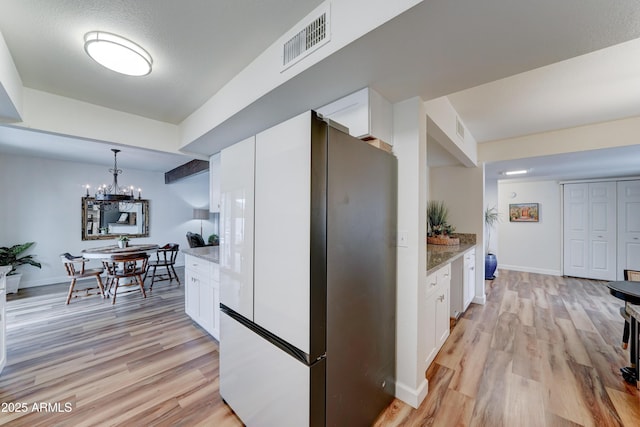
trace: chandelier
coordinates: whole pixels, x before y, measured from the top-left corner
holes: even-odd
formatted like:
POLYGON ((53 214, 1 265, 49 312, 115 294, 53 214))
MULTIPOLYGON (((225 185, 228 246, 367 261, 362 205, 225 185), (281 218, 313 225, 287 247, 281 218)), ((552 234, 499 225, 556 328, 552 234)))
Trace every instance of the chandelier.
MULTIPOLYGON (((96 201, 106 204, 112 204, 117 205, 122 202, 126 203, 134 201, 135 199, 133 186, 127 187, 121 187, 118 183, 118 177, 123 171, 117 167, 117 154, 122 150, 116 149, 110 149, 114 154, 114 167, 108 171, 113 175, 113 181, 111 185, 104 184, 99 186, 95 194, 96 201)), ((89 184, 86 187, 86 197, 89 197, 89 184)), ((138 199, 141 199, 141 189, 138 187, 138 199)))

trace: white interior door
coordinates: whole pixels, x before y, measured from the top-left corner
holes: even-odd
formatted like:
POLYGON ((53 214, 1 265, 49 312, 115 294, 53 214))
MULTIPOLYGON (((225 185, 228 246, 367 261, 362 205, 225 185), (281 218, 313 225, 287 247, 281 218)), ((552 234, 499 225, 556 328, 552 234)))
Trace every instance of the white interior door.
POLYGON ((590 268, 588 277, 603 280, 616 280, 616 244, 617 240, 616 213, 616 182, 611 182, 589 183, 589 242, 590 268))
POLYGON ((617 183, 618 197, 618 208, 617 212, 618 226, 618 233, 617 280, 624 280, 623 269, 629 269, 640 270, 640 180, 633 181, 620 181, 617 183))
POLYGON ((588 277, 587 255, 588 247, 587 241, 588 231, 588 221, 587 217, 588 209, 588 184, 584 183, 577 184, 564 184, 564 274, 569 276, 584 277, 588 277))
POLYGON ((253 261, 254 221, 254 163, 255 137, 251 137, 221 151, 220 177, 221 197, 219 258, 220 264, 220 302, 248 319, 253 320, 253 261))
POLYGON ((564 184, 564 275, 605 280, 615 280, 616 276, 617 239, 616 196, 616 182, 607 182, 564 184))

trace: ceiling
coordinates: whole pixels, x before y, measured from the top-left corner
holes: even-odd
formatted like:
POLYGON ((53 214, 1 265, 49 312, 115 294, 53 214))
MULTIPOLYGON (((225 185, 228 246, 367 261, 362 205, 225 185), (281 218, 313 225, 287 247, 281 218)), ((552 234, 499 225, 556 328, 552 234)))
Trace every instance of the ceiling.
MULTIPOLYGON (((266 109, 277 110, 275 102, 320 102, 365 86, 372 86, 393 103, 419 94, 426 100, 447 94, 459 115, 479 142, 640 115, 640 95, 629 88, 640 87, 640 4, 635 0, 620 0, 613 3, 596 0, 541 0, 534 2, 523 0, 427 0, 333 55, 308 72, 255 104, 255 117, 266 109)), ((177 125, 205 102, 262 51, 322 1, 318 0, 238 1, 206 0, 139 0, 135 1, 57 0, 0 0, 0 28, 25 86, 177 125), (150 52, 154 60, 154 71, 144 78, 122 77, 94 63, 83 51, 83 35, 92 29, 114 32, 134 40, 150 52)), ((96 148, 110 161, 108 150, 101 142, 80 140, 0 126, 0 151, 37 150, 40 156, 70 156, 96 148)), ((118 159, 126 166, 127 151, 141 165, 149 158, 150 151, 127 147, 118 159)), ((157 164, 170 168, 190 159, 157 152, 157 164)), ((572 166, 596 167, 580 156, 571 157, 572 166)), ((623 150, 606 152, 619 166, 623 150)), ((551 159, 537 159, 550 165, 551 159)), ((566 166, 567 158, 557 162, 566 166)))

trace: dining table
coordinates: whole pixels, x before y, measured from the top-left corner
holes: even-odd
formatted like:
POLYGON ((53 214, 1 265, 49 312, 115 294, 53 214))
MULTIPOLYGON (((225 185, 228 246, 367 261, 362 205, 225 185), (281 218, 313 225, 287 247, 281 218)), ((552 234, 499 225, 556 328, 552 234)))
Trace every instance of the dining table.
MULTIPOLYGON (((160 246, 156 244, 130 244, 125 247, 120 247, 117 245, 112 245, 99 247, 89 248, 82 250, 81 253, 84 258, 91 259, 98 259, 104 261, 110 260, 118 256, 129 255, 133 256, 141 254, 151 254, 156 253, 160 246)), ((131 283, 132 279, 122 280, 127 283, 131 283)), ((110 289, 108 292, 109 296, 113 296, 110 289)), ((120 293, 122 289, 118 289, 118 293, 120 293)), ((123 294, 126 291, 122 290, 123 294)))
POLYGON ((640 341, 638 323, 640 319, 640 283, 631 281, 616 281, 607 283, 607 287, 609 288, 611 295, 624 301, 626 306, 626 310, 630 317, 630 366, 621 368, 622 373, 625 381, 635 384, 636 388, 640 388, 640 353, 639 355, 640 341))
POLYGON ((143 253, 150 254, 157 252, 159 245, 155 244, 131 244, 122 248, 117 245, 112 245, 85 249, 81 251, 83 257, 90 259, 110 259, 115 256, 128 255, 134 255, 143 253))

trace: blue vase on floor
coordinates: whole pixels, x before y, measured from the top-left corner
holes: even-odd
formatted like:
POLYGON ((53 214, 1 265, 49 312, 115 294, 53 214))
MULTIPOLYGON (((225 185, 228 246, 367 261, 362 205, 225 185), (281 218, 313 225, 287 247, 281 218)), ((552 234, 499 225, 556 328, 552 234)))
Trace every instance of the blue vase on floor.
POLYGON ((491 280, 495 279, 495 271, 497 267, 497 259, 495 255, 491 253, 488 253, 485 257, 485 279, 487 280, 491 280))

